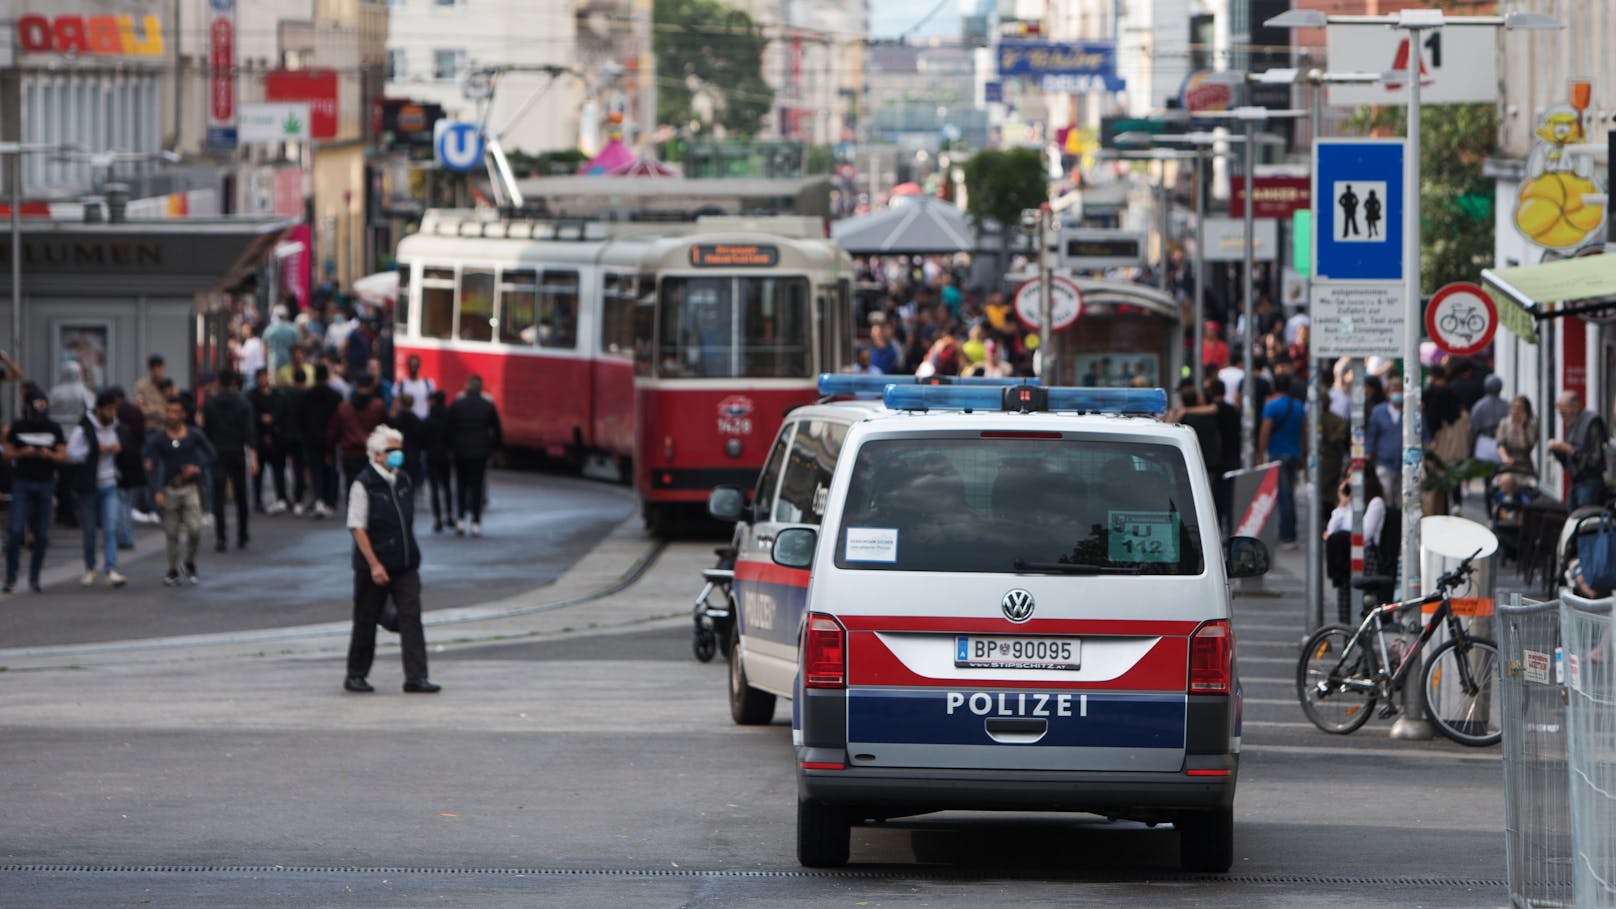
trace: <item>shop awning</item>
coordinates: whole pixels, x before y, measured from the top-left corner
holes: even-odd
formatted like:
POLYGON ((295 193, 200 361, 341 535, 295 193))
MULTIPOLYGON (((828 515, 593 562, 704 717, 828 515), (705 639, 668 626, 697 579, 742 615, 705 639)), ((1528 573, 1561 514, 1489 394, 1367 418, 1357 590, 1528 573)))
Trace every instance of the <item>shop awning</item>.
POLYGON ((1616 297, 1616 255, 1596 255, 1536 265, 1482 271, 1481 275, 1485 286, 1498 308, 1500 323, 1526 342, 1537 343, 1536 320, 1553 314, 1556 308, 1582 302, 1616 297))

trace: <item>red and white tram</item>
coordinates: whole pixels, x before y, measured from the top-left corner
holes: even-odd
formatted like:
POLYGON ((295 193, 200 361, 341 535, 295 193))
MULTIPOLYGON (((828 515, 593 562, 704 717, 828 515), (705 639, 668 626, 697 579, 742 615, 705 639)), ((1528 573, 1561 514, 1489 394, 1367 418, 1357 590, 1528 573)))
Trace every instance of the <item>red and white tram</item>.
POLYGON ((395 347, 399 372, 410 355, 421 357, 422 372, 453 394, 475 373, 501 409, 508 443, 588 463, 632 461, 634 482, 648 523, 655 529, 683 512, 694 513, 714 484, 750 485, 786 410, 816 397, 816 376, 851 362, 850 285, 854 269, 848 255, 824 236, 820 219, 800 216, 706 217, 687 222, 577 221, 513 218, 467 211, 432 211, 398 249, 400 281, 395 347))

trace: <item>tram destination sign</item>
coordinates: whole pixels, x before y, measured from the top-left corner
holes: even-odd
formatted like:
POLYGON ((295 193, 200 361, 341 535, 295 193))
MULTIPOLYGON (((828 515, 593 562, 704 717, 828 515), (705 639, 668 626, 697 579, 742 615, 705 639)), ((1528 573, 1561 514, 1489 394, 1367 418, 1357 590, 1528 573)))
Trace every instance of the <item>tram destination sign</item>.
POLYGON ((1059 242, 1059 261, 1063 267, 1085 271, 1137 266, 1144 264, 1146 244, 1144 236, 1138 233, 1112 230, 1066 228, 1061 231, 1059 242))
POLYGON ((697 244, 690 248, 690 264, 697 268, 742 267, 752 267, 763 268, 775 266, 779 260, 778 247, 773 245, 741 244, 697 244))

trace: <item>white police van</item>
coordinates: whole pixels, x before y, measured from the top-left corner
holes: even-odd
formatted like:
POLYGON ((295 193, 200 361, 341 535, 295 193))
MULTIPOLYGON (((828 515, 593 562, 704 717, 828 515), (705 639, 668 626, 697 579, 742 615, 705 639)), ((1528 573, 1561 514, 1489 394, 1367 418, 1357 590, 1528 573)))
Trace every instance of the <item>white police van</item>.
POLYGON ((885 390, 886 411, 869 413, 848 428, 818 526, 781 527, 770 544, 773 562, 786 571, 810 571, 796 673, 794 736, 799 766, 798 854, 804 866, 838 866, 849 858, 851 824, 951 809, 1084 812, 1176 826, 1184 869, 1222 872, 1230 867, 1240 731, 1240 694, 1230 622, 1229 577, 1266 572, 1269 553, 1256 539, 1231 539, 1225 559, 1209 484, 1193 433, 1155 419, 1167 402, 1161 390, 930 387, 893 385, 885 390))

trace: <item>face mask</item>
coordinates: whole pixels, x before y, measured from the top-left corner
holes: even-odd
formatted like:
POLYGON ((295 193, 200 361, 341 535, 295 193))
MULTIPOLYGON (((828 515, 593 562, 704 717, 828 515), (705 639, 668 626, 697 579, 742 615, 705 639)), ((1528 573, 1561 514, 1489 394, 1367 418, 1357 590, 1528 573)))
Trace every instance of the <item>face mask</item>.
POLYGON ((397 469, 403 466, 405 460, 402 451, 389 451, 385 460, 385 465, 390 469, 397 469))
POLYGON ((1393 393, 1389 395, 1389 402, 1394 406, 1401 406, 1403 403, 1404 397, 1402 393, 1393 393))

